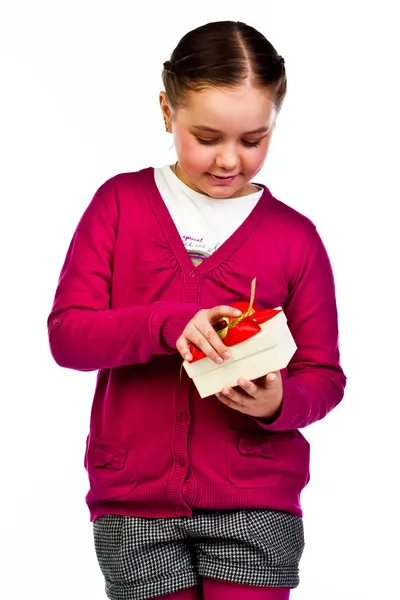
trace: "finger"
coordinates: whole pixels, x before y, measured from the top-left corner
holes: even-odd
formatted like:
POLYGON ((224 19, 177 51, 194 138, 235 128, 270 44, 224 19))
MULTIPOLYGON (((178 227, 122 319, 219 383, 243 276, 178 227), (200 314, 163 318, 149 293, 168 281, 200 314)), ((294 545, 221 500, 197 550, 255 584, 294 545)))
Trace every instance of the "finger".
POLYGON ((260 388, 255 383, 245 379, 242 378, 238 380, 238 386, 244 390, 248 395, 254 398, 256 398, 260 391, 260 388))
POLYGON ((220 305, 208 310, 200 311, 193 322, 189 331, 185 331, 186 337, 194 344, 209 358, 218 364, 222 364, 223 360, 227 360, 231 358, 231 353, 229 349, 223 342, 221 338, 214 329, 214 324, 221 320, 239 316, 242 314, 240 310, 226 305, 220 305))
POLYGON ((220 320, 226 318, 236 318, 241 316, 242 312, 238 309, 225 305, 220 305, 213 308, 208 311, 208 317, 211 323, 214 324, 220 320))
POLYGON ((215 395, 219 401, 232 409, 242 413, 249 414, 249 410, 246 406, 241 404, 234 401, 230 398, 221 393, 219 393, 215 395))
POLYGON ((228 387, 221 389, 221 395, 227 398, 233 402, 242 406, 248 406, 253 399, 246 394, 238 390, 228 387))
POLYGON ((176 345, 178 351, 181 355, 183 359, 188 361, 189 362, 193 359, 188 342, 184 336, 182 336, 177 340, 176 345))
POLYGON ((197 325, 198 330, 203 336, 215 353, 215 356, 219 355, 223 359, 227 360, 227 359, 231 358, 231 353, 228 347, 224 343, 221 338, 216 332, 209 322, 206 321, 197 325))
POLYGON ((218 364, 222 364, 224 359, 227 358, 225 347, 222 343, 222 351, 221 356, 213 346, 206 338, 206 336, 217 345, 220 350, 221 348, 217 341, 222 342, 221 341, 218 335, 215 331, 210 332, 211 325, 207 322, 203 332, 194 326, 189 329, 186 334, 186 339, 190 341, 193 344, 209 358, 218 364), (219 339, 215 341, 214 335, 219 339))
POLYGON ((255 384, 261 389, 267 389, 273 386, 274 384, 275 386, 277 381, 281 380, 281 376, 280 371, 274 371, 276 372, 271 372, 266 375, 255 380, 255 384))

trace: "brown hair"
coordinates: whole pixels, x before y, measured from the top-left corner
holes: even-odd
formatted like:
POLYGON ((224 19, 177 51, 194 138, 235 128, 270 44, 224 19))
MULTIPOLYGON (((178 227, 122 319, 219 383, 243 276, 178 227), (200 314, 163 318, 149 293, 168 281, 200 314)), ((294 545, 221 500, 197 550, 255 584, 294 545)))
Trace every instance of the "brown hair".
POLYGON ((258 31, 245 23, 230 21, 220 21, 206 24, 187 33, 180 41, 172 53, 170 60, 165 62, 162 77, 168 101, 173 109, 180 105, 184 105, 187 92, 212 87, 221 87, 234 88, 249 78, 254 85, 266 88, 272 93, 275 105, 279 112, 286 94, 287 84, 284 58, 280 56, 270 42, 258 31))

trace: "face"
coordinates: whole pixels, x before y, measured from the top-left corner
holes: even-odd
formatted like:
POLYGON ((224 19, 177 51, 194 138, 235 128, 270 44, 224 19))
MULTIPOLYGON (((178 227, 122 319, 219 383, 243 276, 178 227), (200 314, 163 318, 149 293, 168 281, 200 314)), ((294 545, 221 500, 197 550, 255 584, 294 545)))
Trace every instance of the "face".
POLYGON ((160 97, 164 117, 172 118, 172 131, 179 163, 177 171, 178 177, 193 189, 216 198, 236 197, 255 191, 249 183, 261 169, 266 158, 275 124, 276 110, 273 100, 267 91, 245 84, 232 89, 208 89, 190 92, 187 96, 185 106, 170 112, 165 95, 160 97))

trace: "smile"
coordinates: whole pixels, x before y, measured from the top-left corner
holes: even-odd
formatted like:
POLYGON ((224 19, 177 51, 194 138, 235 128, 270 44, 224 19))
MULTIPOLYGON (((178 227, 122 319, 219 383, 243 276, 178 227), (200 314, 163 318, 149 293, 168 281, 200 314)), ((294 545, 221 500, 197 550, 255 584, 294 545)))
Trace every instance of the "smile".
POLYGON ((237 176, 238 175, 234 175, 227 177, 223 177, 215 175, 210 173, 210 177, 215 181, 221 183, 229 183, 233 181, 237 176))

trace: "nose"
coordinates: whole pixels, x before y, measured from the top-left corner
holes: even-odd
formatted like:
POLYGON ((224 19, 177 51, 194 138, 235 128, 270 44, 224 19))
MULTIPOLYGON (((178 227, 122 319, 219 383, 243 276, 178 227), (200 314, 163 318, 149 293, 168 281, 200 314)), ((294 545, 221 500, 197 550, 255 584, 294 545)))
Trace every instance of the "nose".
POLYGON ((221 149, 216 157, 215 162, 217 167, 224 170, 228 171, 232 171, 236 168, 238 161, 237 154, 235 148, 231 147, 226 147, 221 149))

